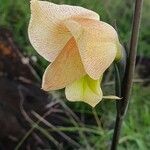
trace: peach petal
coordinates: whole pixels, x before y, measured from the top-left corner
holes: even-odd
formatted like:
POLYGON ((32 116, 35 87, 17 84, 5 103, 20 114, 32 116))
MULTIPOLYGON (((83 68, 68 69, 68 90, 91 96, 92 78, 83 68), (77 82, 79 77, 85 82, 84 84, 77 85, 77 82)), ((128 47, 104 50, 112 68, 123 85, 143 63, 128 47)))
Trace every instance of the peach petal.
POLYGON ((118 38, 117 33, 113 27, 106 23, 105 22, 88 19, 80 19, 74 18, 73 20, 69 20, 65 22, 66 25, 76 40, 79 50, 81 57, 85 70, 90 77, 96 80, 100 78, 100 77, 104 72, 111 64, 114 60, 117 52, 117 46, 118 38))
MULTIPOLYGON (((39 5, 40 5, 43 10, 44 11, 45 11, 48 16, 53 17, 53 18, 55 21, 68 19, 71 18, 87 18, 96 20, 100 20, 100 16, 95 12, 91 10, 84 8, 80 6, 74 6, 63 4, 60 5, 52 3, 53 2, 43 1, 38 1, 39 5)), ((36 1, 38 0, 33 0, 30 2, 34 1, 36 1)))
POLYGON ((75 42, 74 38, 71 38, 64 48, 55 60, 55 61, 48 66, 44 74, 43 79, 42 87, 45 91, 54 90, 60 89, 77 80, 86 74, 82 63, 81 60, 78 49, 75 42))
POLYGON ((60 23, 56 23, 52 16, 48 16, 48 12, 45 9, 46 5, 43 5, 43 3, 36 0, 32 0, 31 3, 31 17, 28 29, 28 33, 30 41, 32 45, 38 53, 42 56, 47 60, 51 62, 55 60, 55 59, 66 44, 72 36, 69 32, 65 26, 60 23))
POLYGON ((55 4, 50 2, 34 0, 31 0, 31 17, 29 25, 28 32, 29 38, 31 43, 37 52, 47 60, 51 62, 53 62, 63 48, 72 36, 68 30, 63 24, 63 20, 68 19, 72 17, 83 18, 88 18, 95 19, 99 20, 99 15, 92 11, 78 6, 60 5, 55 4))

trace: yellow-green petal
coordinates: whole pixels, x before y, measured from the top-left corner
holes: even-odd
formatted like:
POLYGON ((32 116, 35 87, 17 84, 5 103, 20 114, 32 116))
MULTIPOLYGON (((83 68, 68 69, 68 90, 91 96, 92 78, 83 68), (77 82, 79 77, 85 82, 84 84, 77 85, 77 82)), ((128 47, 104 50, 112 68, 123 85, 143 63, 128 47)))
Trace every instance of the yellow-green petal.
POLYGON ((66 87, 65 91, 66 97, 68 100, 73 102, 74 101, 82 101, 92 106, 93 107, 95 107, 102 99, 103 95, 102 91, 100 87, 100 80, 94 80, 92 79, 87 75, 81 78, 82 79, 77 80, 71 84, 67 86, 66 87))

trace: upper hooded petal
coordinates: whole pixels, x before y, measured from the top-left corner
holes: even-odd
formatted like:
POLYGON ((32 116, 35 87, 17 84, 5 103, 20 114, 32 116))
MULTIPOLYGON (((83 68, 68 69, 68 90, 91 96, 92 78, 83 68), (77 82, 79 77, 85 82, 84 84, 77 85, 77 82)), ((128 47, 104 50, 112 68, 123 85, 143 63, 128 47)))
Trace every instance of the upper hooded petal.
POLYGON ((57 56, 71 37, 72 36, 66 28, 60 23, 56 23, 52 16, 47 12, 47 5, 44 3, 36 0, 32 0, 31 3, 31 18, 29 23, 28 32, 29 38, 31 43, 37 52, 46 59, 51 62, 54 61, 57 56))
POLYGON ((95 12, 79 6, 74 6, 62 4, 62 5, 55 4, 51 2, 45 1, 31 0, 31 3, 38 2, 41 8, 48 16, 49 17, 55 20, 55 21, 64 20, 70 18, 86 18, 98 20, 100 19, 99 15, 95 12))
POLYGON ((47 91, 51 90, 55 90, 63 88, 69 84, 80 78, 86 74, 82 63, 81 60, 78 49, 75 42, 74 38, 73 38, 69 40, 69 41, 61 52, 55 60, 55 61, 48 66, 44 74, 43 79, 42 88, 47 91))
POLYGON ((110 65, 112 63, 116 56, 117 50, 117 42, 119 42, 118 38, 117 33, 113 27, 106 23, 105 22, 88 19, 80 19, 74 18, 73 20, 69 20, 65 22, 66 25, 76 40, 79 50, 81 57, 85 70, 90 77, 94 79, 99 79, 99 78, 110 65))
POLYGON ((29 37, 30 41, 33 46, 41 56, 42 56, 49 61, 54 61, 55 59, 62 49, 66 44, 71 37, 72 36, 66 27, 63 25, 62 20, 68 19, 72 17, 82 18, 99 19, 99 15, 92 11, 81 7, 75 6, 61 5, 57 5, 50 2, 34 0, 31 0, 31 17, 28 30, 29 37))

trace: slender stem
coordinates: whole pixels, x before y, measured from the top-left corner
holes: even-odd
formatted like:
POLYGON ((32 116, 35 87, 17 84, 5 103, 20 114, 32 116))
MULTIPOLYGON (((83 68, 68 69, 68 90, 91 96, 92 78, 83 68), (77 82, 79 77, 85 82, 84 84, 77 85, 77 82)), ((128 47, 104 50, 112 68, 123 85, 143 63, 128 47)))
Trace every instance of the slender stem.
POLYGON ((136 58, 137 50, 138 41, 140 25, 141 17, 142 8, 143 0, 136 0, 135 6, 135 10, 134 14, 133 23, 132 33, 130 45, 130 51, 129 56, 127 62, 127 66, 125 75, 124 80, 122 86, 122 94, 123 98, 122 105, 123 103, 122 108, 123 106, 122 112, 122 116, 126 111, 126 110, 129 100, 132 88, 134 71, 135 69, 136 58))
POLYGON ((111 148, 111 150, 117 150, 118 143, 121 130, 122 122, 123 122, 123 118, 117 115, 115 125, 113 137, 111 148))
POLYGON ((119 142, 119 137, 121 130, 122 123, 128 107, 129 101, 130 96, 132 88, 133 78, 135 67, 136 57, 138 41, 140 25, 141 18, 141 14, 142 8, 143 0, 136 0, 135 5, 134 15, 133 20, 132 32, 130 46, 130 50, 129 55, 127 59, 127 65, 124 78, 123 80, 121 92, 121 96, 124 98, 120 101, 119 109, 117 112, 116 122, 114 132, 111 148, 111 150, 117 150, 118 140, 119 142))

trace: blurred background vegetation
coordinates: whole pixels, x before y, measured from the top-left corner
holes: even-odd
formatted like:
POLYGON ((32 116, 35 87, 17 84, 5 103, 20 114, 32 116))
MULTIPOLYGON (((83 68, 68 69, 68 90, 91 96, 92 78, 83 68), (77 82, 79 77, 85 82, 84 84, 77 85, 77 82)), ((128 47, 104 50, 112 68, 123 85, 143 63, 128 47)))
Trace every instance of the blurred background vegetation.
MULTIPOLYGON (((144 80, 150 79, 150 74, 146 77, 138 75, 138 70, 135 75, 135 81, 132 94, 131 101, 128 112, 123 125, 123 128, 119 144, 119 150, 150 150, 150 141, 149 143, 150 135, 150 87, 144 85, 144 80)), ((24 55, 32 59, 33 56, 36 56, 37 60, 37 73, 41 76, 48 63, 42 58, 38 55, 31 45, 28 38, 27 32, 30 15, 29 0, 0 0, 0 26, 3 27, 8 28, 13 34, 15 41, 23 51, 24 55)), ((100 16, 102 20, 111 24, 116 25, 121 43, 122 43, 128 46, 130 38, 131 33, 132 17, 134 5, 134 1, 128 0, 76 0, 52 0, 52 2, 60 4, 65 3, 65 4, 78 5, 96 11, 100 16)), ((102 101, 96 108, 95 116, 99 115, 101 119, 98 119, 98 125, 93 126, 89 127, 92 128, 96 134, 91 134, 88 137, 88 142, 90 146, 96 150, 100 149, 104 150, 108 149, 112 135, 113 131, 113 126, 115 118, 116 111, 115 110, 115 101, 102 101), (103 126, 99 126, 99 121, 103 121, 103 126)), ((147 59, 148 61, 147 65, 149 65, 150 61, 150 51, 149 47, 150 39, 150 20, 149 22, 150 15, 149 11, 150 7, 150 0, 144 0, 142 20, 138 50, 138 56, 141 58, 147 59)), ((77 102, 78 103, 71 103, 67 102, 67 105, 76 112, 82 113, 84 117, 89 115, 94 112, 90 107, 85 104, 77 102)), ((104 86, 105 91, 113 91, 113 84, 111 84, 114 78, 109 78, 109 80, 106 80, 103 86, 104 86)), ((61 130, 71 130, 71 132, 77 132, 73 129, 66 128, 61 130)), ((81 138, 79 141, 80 145, 85 144, 81 138)), ((65 99, 63 93, 60 98, 65 99)), ((145 69, 150 69, 146 65, 145 69)))

